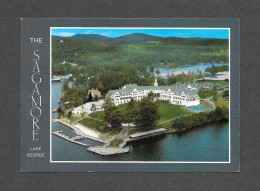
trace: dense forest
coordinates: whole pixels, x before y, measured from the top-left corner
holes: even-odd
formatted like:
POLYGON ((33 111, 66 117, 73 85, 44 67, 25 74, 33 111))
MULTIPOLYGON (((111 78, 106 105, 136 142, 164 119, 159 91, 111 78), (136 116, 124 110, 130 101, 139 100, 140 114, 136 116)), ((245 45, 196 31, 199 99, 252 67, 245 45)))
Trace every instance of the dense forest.
POLYGON ((214 39, 192 38, 179 38, 171 37, 165 38, 136 33, 115 38, 110 38, 99 35, 77 35, 66 38, 57 36, 53 36, 52 43, 52 75, 61 75, 72 74, 74 79, 76 79, 76 84, 85 84, 89 89, 94 88, 98 88, 102 93, 106 93, 109 89, 116 89, 127 83, 135 83, 139 85, 152 85, 155 79, 151 74, 158 68, 171 68, 202 63, 211 63, 228 62, 228 39, 214 39))

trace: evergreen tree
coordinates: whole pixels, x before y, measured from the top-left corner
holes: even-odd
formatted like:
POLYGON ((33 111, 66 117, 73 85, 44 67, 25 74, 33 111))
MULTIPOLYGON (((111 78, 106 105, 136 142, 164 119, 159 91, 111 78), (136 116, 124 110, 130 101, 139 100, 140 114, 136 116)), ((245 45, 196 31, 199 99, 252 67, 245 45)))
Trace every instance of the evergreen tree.
POLYGON ((88 101, 92 101, 93 99, 93 97, 91 91, 90 91, 88 95, 88 101))
POLYGON ((153 94, 150 94, 150 95, 142 100, 139 104, 139 112, 137 113, 135 122, 136 126, 140 126, 146 128, 151 128, 155 127, 156 123, 156 121, 160 118, 158 110, 158 105, 154 102, 153 101, 153 94))
POLYGON ((136 101, 132 98, 128 104, 127 105, 127 111, 126 116, 129 123, 133 122, 136 116, 135 102, 136 101))
POLYGON ((217 102, 218 96, 217 88, 215 83, 214 81, 214 85, 212 90, 213 92, 213 99, 216 105, 217 102))
POLYGON ((85 94, 86 90, 87 91, 86 87, 81 84, 80 84, 77 89, 79 94, 80 105, 82 105, 82 114, 81 114, 83 118, 84 113, 83 112, 83 106, 85 94))
POLYGON ((97 112, 96 111, 96 107, 93 103, 92 105, 92 109, 91 107, 92 114, 91 112, 90 116, 93 120, 94 124, 94 129, 96 127, 95 123, 96 119, 98 116, 97 112))
POLYGON ((62 114, 62 110, 60 105, 58 109, 57 108, 58 116, 58 120, 61 116, 62 114))
POLYGON ((68 119, 70 119, 72 115, 72 111, 69 111, 68 114, 68 119))
POLYGON ((104 110, 104 114, 100 117, 102 117, 102 124, 105 128, 109 128, 109 124, 111 127, 112 128, 116 128, 121 126, 122 118, 120 110, 114 104, 111 100, 107 99, 105 99, 105 101, 103 105, 102 106, 104 110))
POLYGON ((227 90, 223 92, 223 98, 230 96, 229 95, 229 90, 227 90))
POLYGON ((111 128, 116 128, 120 127, 122 122, 122 117, 121 112, 118 108, 114 110, 113 110, 110 117, 110 122, 111 128))
POLYGON ((64 82, 63 80, 62 91, 63 92, 64 92, 68 90, 69 90, 69 80, 65 80, 64 82))
POLYGON ((98 101, 98 96, 96 94, 94 97, 94 101, 98 101))
POLYGON ((151 90, 148 94, 148 96, 144 99, 147 99, 149 101, 154 101, 154 94, 151 90))
POLYGON ((210 71, 211 74, 216 74, 217 72, 217 70, 214 64, 212 64, 212 67, 210 71))
POLYGON ((157 77, 157 81, 159 86, 163 86, 166 85, 166 84, 163 78, 159 77, 157 77))
POLYGON ((173 73, 172 75, 168 76, 167 81, 167 85, 172 85, 176 83, 176 77, 173 73))
POLYGON ((154 65, 150 66, 150 73, 153 73, 154 71, 154 66, 152 66, 154 65))
POLYGON ((199 70, 198 77, 200 80, 203 76, 203 73, 199 70))

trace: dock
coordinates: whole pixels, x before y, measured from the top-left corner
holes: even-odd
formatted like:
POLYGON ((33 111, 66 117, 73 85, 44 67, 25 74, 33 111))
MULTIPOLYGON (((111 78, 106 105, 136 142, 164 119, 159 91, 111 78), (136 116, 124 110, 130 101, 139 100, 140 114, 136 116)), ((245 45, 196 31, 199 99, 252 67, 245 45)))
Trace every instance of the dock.
POLYGON ((56 79, 51 79, 52 82, 60 82, 61 80, 61 78, 54 78, 56 79))
POLYGON ((76 136, 72 138, 71 139, 75 141, 80 140, 86 138, 83 136, 77 136, 79 135, 76 136))
POLYGON ((120 154, 129 152, 130 148, 129 147, 125 148, 105 148, 97 146, 95 147, 88 147, 87 150, 97 154, 104 155, 102 156, 107 155, 120 154))
POLYGON ((167 129, 163 128, 161 128, 153 130, 140 133, 133 134, 129 136, 130 137, 126 139, 127 142, 138 141, 151 138, 157 137, 163 135, 167 133, 167 129))
POLYGON ((73 143, 87 147, 87 150, 94 153, 105 156, 110 155, 126 153, 130 151, 130 147, 126 146, 128 142, 137 141, 141 141, 143 140, 152 138, 163 135, 167 133, 167 129, 163 128, 156 129, 149 131, 147 131, 130 135, 129 137, 125 137, 120 139, 116 137, 115 136, 113 140, 105 140, 95 137, 90 136, 83 133, 83 129, 81 130, 75 126, 65 122, 59 119, 53 119, 53 122, 58 122, 63 124, 72 129, 73 129, 77 136, 70 138, 67 136, 62 134, 62 131, 51 132, 55 135, 59 137, 69 141, 73 143), (81 140, 82 139, 89 139, 97 141, 103 143, 103 145, 99 146, 92 146, 89 144, 82 143, 77 140, 81 140), (111 143, 116 140, 121 140, 120 142, 116 142, 116 144, 111 144, 111 143))
MULTIPOLYGON (((69 141, 76 144, 86 147, 90 147, 92 145, 88 144, 82 143, 74 140, 76 139, 74 138, 70 138, 67 136, 63 134, 62 135, 62 131, 55 131, 57 132, 53 132, 51 133, 59 137, 69 141)), ((78 138, 77 140, 79 140, 78 138)))
POLYGON ((58 112, 57 108, 56 108, 51 111, 54 113, 58 112))
POLYGON ((122 143, 121 141, 115 148, 115 145, 111 144, 110 144, 113 140, 117 139, 115 138, 108 143, 101 146, 89 147, 87 149, 88 151, 101 155, 109 155, 120 154, 129 152, 130 148, 130 147, 125 145, 129 142, 135 141, 139 141, 152 138, 163 135, 167 133, 167 129, 163 128, 159 128, 154 130, 142 132, 143 133, 138 133, 131 135, 127 138, 122 139, 122 143))

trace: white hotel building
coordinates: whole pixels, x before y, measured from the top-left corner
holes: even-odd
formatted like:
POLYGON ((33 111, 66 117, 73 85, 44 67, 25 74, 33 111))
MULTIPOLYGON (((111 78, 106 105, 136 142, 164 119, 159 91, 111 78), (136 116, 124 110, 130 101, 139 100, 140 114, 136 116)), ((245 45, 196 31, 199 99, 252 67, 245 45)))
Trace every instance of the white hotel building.
POLYGON ((195 85, 191 84, 182 84, 171 86, 158 86, 157 79, 155 79, 155 81, 154 86, 139 86, 135 84, 131 84, 125 85, 120 89, 116 90, 111 90, 107 93, 106 98, 110 98, 112 102, 116 105, 124 104, 129 102, 132 98, 137 101, 139 101, 143 98, 147 96, 151 90, 154 94, 155 99, 168 101, 172 104, 186 106, 195 106, 200 104, 200 98, 197 92, 197 89, 195 85))

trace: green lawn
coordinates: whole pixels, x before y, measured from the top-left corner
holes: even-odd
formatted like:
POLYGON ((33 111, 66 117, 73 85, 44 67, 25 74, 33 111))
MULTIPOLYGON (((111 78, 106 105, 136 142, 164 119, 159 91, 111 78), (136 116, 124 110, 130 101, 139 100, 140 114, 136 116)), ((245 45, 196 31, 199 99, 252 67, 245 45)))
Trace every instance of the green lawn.
MULTIPOLYGON (((126 116, 127 110, 127 104, 121 104, 123 105, 119 105, 118 107, 121 112, 122 116, 126 116)), ((123 122, 124 123, 128 123, 128 119, 127 121, 126 117, 124 117, 123 122)), ((138 109, 138 104, 140 103, 136 102, 135 103, 135 108, 138 109)))
MULTIPOLYGON (((127 104, 122 104, 117 107, 120 109, 120 110, 123 116, 124 115, 127 113, 127 104)), ((138 105, 138 102, 135 102, 135 106, 137 109, 138 105)))
MULTIPOLYGON (((178 117, 189 114, 190 112, 186 110, 181 106, 174 105, 167 102, 162 101, 158 103, 159 105, 159 110, 160 118, 158 122, 159 123, 166 121, 170 119, 178 117)), ((79 122, 88 127, 93 128, 93 120, 89 119, 90 118, 86 118, 84 119, 79 122)), ((118 106, 123 116, 127 113, 127 104, 123 104, 118 106)), ((172 122, 172 121, 159 125, 154 128, 163 127, 169 128, 171 126, 172 122)), ((129 134, 141 132, 147 130, 145 129, 137 129, 129 134)), ((117 132, 114 130, 112 130, 116 132, 110 132, 111 135, 118 134, 116 133, 120 132, 120 128, 117 132)), ((100 132, 104 132, 105 131, 101 128, 95 129, 100 132)), ((138 108, 138 102, 135 103, 136 108, 138 108)), ((128 121, 124 119, 123 122, 123 123, 127 123, 128 121)), ((101 127, 101 122, 99 122, 99 123, 101 127)), ((96 127, 97 128, 97 124, 96 127)))
MULTIPOLYGON (((161 101, 159 104, 159 108, 160 120, 157 122, 159 123, 173 118, 189 114, 189 112, 183 109, 183 107, 171 104, 167 102, 161 101)), ((122 104, 124 105, 119 105, 119 109, 120 109, 123 115, 125 115, 127 111, 127 104, 122 104)), ((135 103, 137 109, 138 106, 138 102, 135 103)))
POLYGON ((157 125, 157 128, 164 128, 168 129, 172 127, 172 125, 173 121, 170 121, 160 124, 157 125))
POLYGON ((70 123, 72 123, 81 118, 79 117, 71 116, 70 119, 70 123))
POLYGON ((190 112, 187 111, 183 109, 183 107, 167 103, 168 102, 160 102, 159 107, 160 120, 158 121, 159 123, 173 118, 178 117, 189 114, 190 112))
POLYGON ((110 129, 107 131, 102 128, 101 129, 102 123, 103 122, 96 120, 95 121, 95 127, 94 124, 94 120, 89 118, 84 118, 84 119, 79 121, 79 123, 80 123, 85 126, 92 129, 97 131, 101 133, 105 133, 107 132, 111 135, 115 135, 119 133, 122 129, 121 127, 116 129, 110 129))
POLYGON ((101 125, 101 121, 99 121, 95 120, 95 126, 94 124, 94 120, 89 118, 84 118, 84 119, 79 121, 79 123, 80 123, 85 126, 95 130, 99 132, 104 133, 104 130, 101 128, 100 128, 102 124, 101 125))
POLYGON ((218 98, 217 103, 216 105, 222 107, 224 106, 225 107, 229 108, 229 101, 224 101, 222 98, 218 98))

